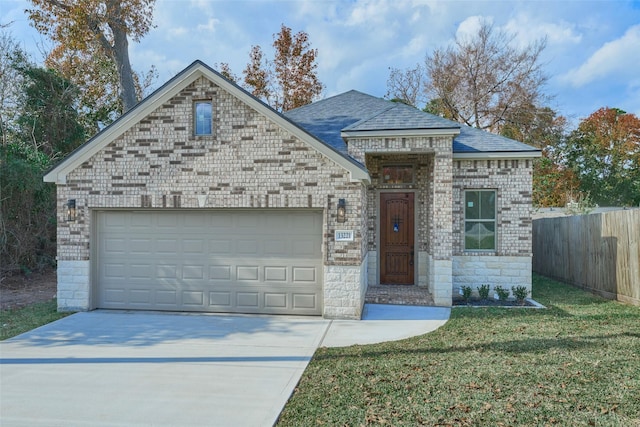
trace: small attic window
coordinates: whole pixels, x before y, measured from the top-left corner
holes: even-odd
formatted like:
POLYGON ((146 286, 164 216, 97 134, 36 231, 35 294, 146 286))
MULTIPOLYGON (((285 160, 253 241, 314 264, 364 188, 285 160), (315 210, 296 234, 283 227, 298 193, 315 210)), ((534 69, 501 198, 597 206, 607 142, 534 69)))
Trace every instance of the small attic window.
POLYGON ((404 165, 394 165, 392 166, 383 166, 382 176, 384 184, 412 184, 414 181, 414 171, 412 166, 404 165))
POLYGON ((195 135, 212 135, 212 101, 198 101, 194 103, 194 131, 195 135))

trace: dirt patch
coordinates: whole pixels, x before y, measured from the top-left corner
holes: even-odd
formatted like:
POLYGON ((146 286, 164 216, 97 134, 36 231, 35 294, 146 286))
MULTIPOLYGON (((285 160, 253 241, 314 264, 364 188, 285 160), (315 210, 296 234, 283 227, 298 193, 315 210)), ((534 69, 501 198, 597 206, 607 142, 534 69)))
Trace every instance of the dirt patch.
POLYGON ((57 279, 55 270, 50 270, 42 273, 34 273, 27 276, 21 275, 8 276, 0 278, 0 310, 13 309, 23 307, 35 303, 48 301, 56 297, 57 287, 57 279))

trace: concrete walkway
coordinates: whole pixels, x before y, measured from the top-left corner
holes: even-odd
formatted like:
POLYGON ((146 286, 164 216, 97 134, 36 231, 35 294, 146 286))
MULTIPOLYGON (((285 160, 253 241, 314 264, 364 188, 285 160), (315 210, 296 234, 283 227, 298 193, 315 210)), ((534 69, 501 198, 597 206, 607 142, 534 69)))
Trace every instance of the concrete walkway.
POLYGON ((334 321, 311 317, 222 315, 99 311, 79 313, 0 343, 0 426, 268 426, 273 425, 318 346, 343 346, 393 340, 426 333, 445 323, 449 313, 448 309, 421 307, 368 305, 361 321, 334 321))

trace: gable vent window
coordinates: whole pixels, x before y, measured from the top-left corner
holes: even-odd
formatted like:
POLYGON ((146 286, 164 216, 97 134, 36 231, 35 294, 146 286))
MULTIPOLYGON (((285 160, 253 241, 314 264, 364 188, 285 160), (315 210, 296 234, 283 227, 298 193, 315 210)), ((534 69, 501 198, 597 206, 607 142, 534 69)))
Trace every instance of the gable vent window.
POLYGON ((194 116, 195 121, 194 125, 195 135, 212 135, 212 103, 209 101, 199 101, 194 104, 194 116))

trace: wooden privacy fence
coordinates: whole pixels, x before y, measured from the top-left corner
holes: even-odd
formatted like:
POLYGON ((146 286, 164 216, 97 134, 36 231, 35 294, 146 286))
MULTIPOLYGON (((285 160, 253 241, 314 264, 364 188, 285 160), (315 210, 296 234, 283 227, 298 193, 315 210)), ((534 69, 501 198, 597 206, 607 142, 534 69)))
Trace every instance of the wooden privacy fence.
POLYGON ((594 214, 538 219, 533 221, 533 271, 592 291, 610 299, 614 299, 640 306, 640 209, 633 209, 594 214))

